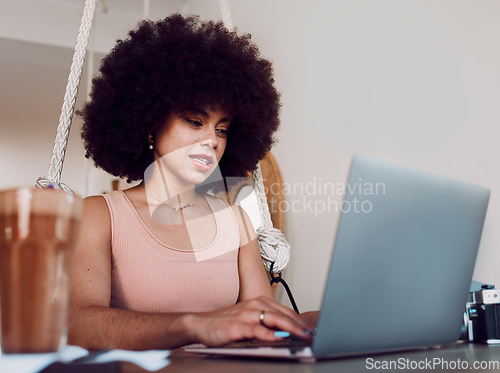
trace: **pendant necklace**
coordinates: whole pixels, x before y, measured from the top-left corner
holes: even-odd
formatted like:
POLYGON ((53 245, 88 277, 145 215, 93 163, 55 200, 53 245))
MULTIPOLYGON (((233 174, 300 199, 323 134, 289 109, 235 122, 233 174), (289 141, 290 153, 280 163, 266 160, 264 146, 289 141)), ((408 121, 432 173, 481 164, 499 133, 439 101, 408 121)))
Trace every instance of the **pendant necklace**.
MULTIPOLYGON (((146 193, 155 200, 161 204, 166 206, 172 209, 177 212, 181 211, 187 208, 194 206, 197 201, 198 197, 198 194, 196 194, 196 198, 193 202, 177 207, 171 206, 171 205, 161 201, 151 194, 146 190, 146 193)), ((178 196, 178 199, 180 203, 180 196, 178 196)))

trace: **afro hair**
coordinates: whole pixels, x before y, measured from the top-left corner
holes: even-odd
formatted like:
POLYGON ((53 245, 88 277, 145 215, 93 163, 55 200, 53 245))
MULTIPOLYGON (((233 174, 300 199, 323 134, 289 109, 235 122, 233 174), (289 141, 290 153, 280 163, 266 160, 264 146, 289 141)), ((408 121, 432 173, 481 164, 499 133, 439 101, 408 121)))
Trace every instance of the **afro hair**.
POLYGON ((232 119, 225 152, 219 164, 223 177, 242 177, 255 168, 258 162, 271 147, 274 141, 273 135, 279 125, 280 97, 275 87, 271 62, 260 56, 260 52, 248 33, 239 37, 235 31, 228 31, 221 22, 202 21, 196 16, 185 17, 179 14, 174 14, 160 21, 143 21, 123 40, 119 40, 114 48, 102 61, 99 75, 93 79, 90 99, 79 113, 83 118, 82 137, 85 143, 86 157, 92 159, 97 166, 118 177, 125 177, 130 181, 143 179, 145 170, 153 161, 153 153, 148 147, 148 136, 161 126, 169 113, 182 111, 191 108, 219 108, 230 114, 232 119))

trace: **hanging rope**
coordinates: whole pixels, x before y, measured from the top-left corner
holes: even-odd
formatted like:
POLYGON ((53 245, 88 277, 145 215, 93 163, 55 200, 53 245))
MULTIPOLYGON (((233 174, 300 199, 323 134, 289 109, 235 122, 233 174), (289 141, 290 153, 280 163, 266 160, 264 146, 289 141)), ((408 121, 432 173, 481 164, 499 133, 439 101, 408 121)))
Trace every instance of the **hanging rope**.
POLYGON ((290 246, 282 232, 278 229, 273 227, 266 196, 260 165, 259 164, 253 173, 254 187, 256 194, 260 213, 263 225, 257 228, 256 233, 257 231, 261 255, 264 260, 265 267, 269 270, 273 269, 274 273, 278 273, 285 269, 288 263, 290 254, 290 246))
MULTIPOLYGON (((260 165, 257 165, 257 169, 253 172, 254 186, 258 201, 259 209, 263 225, 256 229, 258 237, 261 255, 264 261, 265 268, 273 273, 279 273, 287 267, 290 255, 290 246, 283 234, 280 230, 273 227, 263 183, 260 165)), ((230 31, 234 30, 229 5, 227 0, 219 0, 224 26, 230 31)))
POLYGON ((222 15, 224 25, 229 31, 233 31, 234 29, 232 21, 232 18, 228 2, 227 0, 219 0, 219 3, 222 15))
POLYGON ((150 19, 150 0, 143 0, 143 19, 148 20, 150 19))
POLYGON ((77 40, 69 75, 58 127, 53 151, 47 178, 39 178, 36 183, 36 186, 42 188, 56 188, 70 191, 70 188, 60 182, 67 145, 80 81, 86 54, 86 52, 95 11, 97 0, 86 0, 77 40))

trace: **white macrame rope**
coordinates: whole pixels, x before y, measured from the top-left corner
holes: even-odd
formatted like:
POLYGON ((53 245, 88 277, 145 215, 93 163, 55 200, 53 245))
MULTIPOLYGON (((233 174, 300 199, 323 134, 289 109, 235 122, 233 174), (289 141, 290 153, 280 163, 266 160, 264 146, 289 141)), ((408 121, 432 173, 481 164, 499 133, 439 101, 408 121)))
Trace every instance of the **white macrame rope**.
POLYGON ((269 270, 274 262, 273 269, 273 273, 279 273, 287 267, 290 255, 290 247, 283 233, 279 229, 272 227, 260 226, 256 231, 259 243, 261 256, 263 258, 265 267, 269 270))
POLYGON ((75 107, 79 84, 82 73, 88 43, 96 6, 97 0, 86 0, 75 49, 69 75, 58 127, 47 179, 39 178, 37 182, 37 186, 42 187, 60 187, 64 189, 67 187, 60 184, 61 175, 70 131, 71 123, 75 107))
POLYGON ((143 19, 148 20, 150 19, 150 0, 143 0, 143 19))
POLYGON ((273 225, 267 201, 267 197, 265 192, 265 188, 263 184, 263 181, 260 164, 259 163, 253 173, 254 187, 257 197, 259 210, 261 217, 263 226, 272 227, 273 225))
POLYGON ((290 255, 290 247, 283 233, 278 229, 273 227, 266 196, 260 165, 253 171, 254 189, 257 196, 259 209, 261 216, 263 225, 256 229, 258 237, 261 255, 264 260, 265 267, 269 270, 273 262, 273 273, 278 273, 285 269, 288 263, 290 255))
POLYGON ((222 15, 223 21, 224 26, 230 31, 233 31, 234 29, 232 21, 232 18, 230 10, 228 1, 226 0, 219 0, 219 3, 222 15))

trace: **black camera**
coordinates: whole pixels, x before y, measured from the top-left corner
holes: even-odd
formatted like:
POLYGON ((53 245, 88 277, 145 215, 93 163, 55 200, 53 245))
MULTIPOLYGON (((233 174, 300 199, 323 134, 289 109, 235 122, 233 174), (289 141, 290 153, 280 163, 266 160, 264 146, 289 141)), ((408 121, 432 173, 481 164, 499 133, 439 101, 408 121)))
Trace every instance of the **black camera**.
POLYGON ((466 307, 467 339, 471 342, 476 342, 488 344, 500 344, 500 290, 495 289, 494 285, 483 285, 479 291, 474 291, 469 294, 469 300, 466 307))

